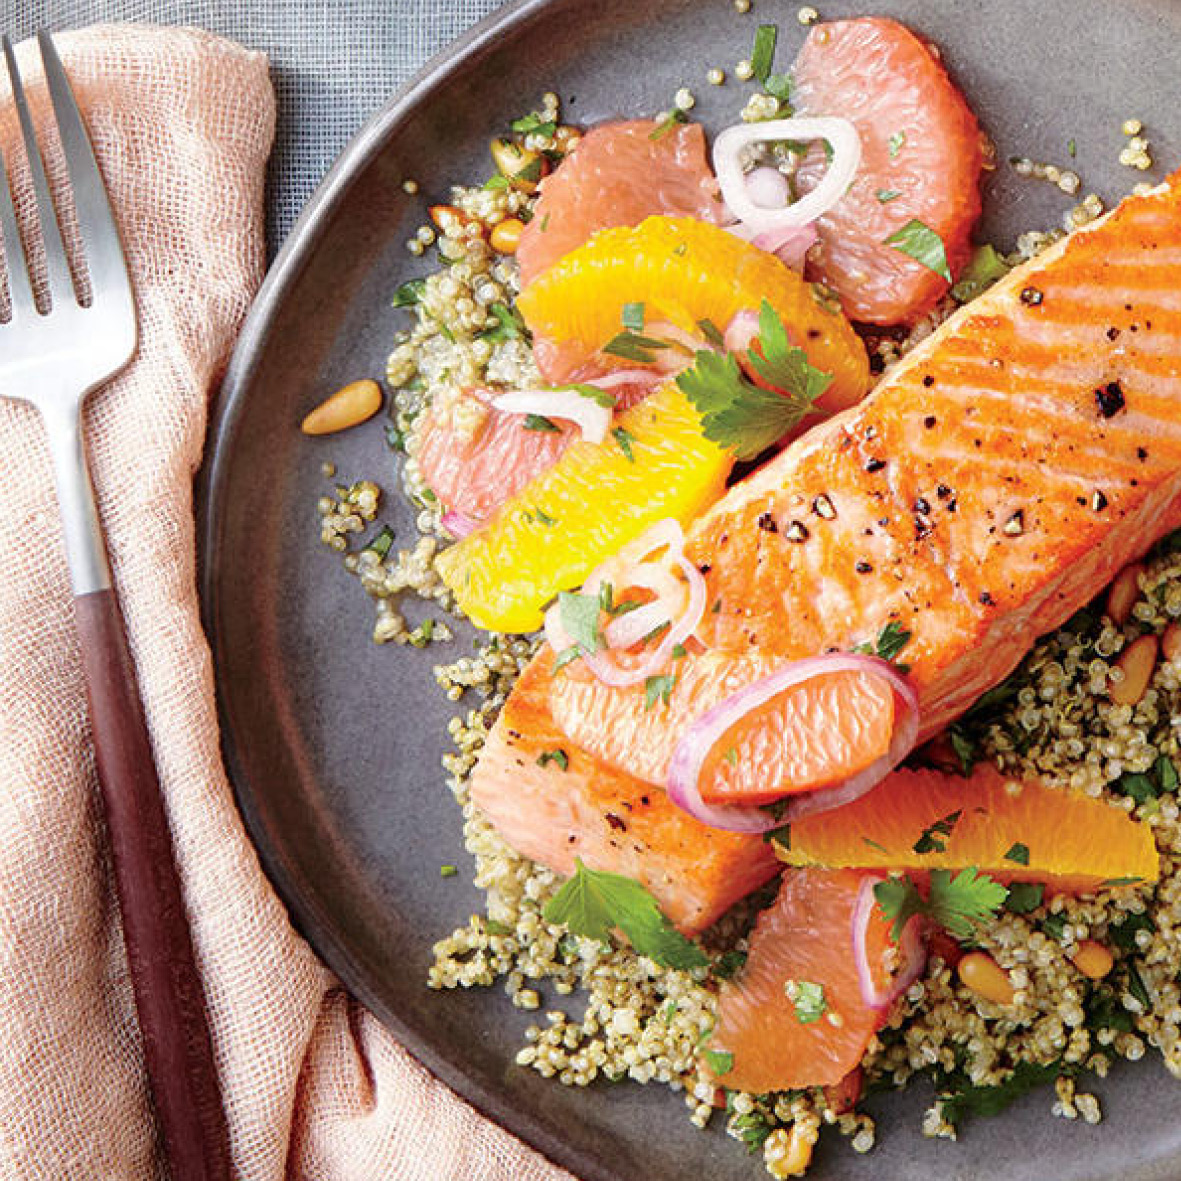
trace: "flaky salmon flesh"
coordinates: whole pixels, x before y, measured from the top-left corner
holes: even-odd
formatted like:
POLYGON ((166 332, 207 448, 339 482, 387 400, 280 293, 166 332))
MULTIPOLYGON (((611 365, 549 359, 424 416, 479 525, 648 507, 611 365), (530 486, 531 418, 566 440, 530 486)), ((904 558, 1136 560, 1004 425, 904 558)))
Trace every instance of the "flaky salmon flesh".
POLYGON ((569 740, 612 766, 652 779, 693 720, 736 688, 789 661, 872 642, 892 622, 913 634, 904 654, 921 701, 921 740, 941 729, 1014 669, 1037 637, 1060 625, 1099 591, 1116 571, 1181 522, 1181 173, 1154 190, 1127 198, 1110 214, 1060 241, 953 316, 891 370, 859 405, 817 426, 728 493, 692 525, 685 550, 706 577, 709 606, 696 633, 705 649, 682 660, 668 704, 646 709, 644 685, 620 690, 559 671, 550 687, 553 716, 569 740), (706 678, 690 668, 707 660, 714 666, 706 678))

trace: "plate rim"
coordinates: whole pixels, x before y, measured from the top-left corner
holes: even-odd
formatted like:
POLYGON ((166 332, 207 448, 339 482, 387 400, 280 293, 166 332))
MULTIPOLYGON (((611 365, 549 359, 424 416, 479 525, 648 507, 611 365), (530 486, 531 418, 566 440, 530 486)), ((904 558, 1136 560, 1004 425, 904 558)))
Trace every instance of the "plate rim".
POLYGON ((348 989, 419 1063, 478 1113, 549 1161, 587 1181, 617 1181, 617 1174, 553 1133, 545 1123, 463 1070, 412 1028, 367 985, 363 972, 315 898, 299 885, 299 877, 269 840, 269 832, 251 794, 243 788, 242 764, 228 721, 223 694, 219 635, 215 625, 217 543, 224 518, 222 496, 233 439, 262 346, 289 290, 298 282, 331 219, 331 214, 401 126, 424 101, 492 49, 502 36, 515 33, 546 11, 578 0, 507 0, 436 53, 358 128, 309 197, 266 273, 244 319, 222 379, 210 400, 204 450, 195 486, 197 582, 201 621, 212 659, 221 751, 231 791, 265 876, 284 907, 292 926, 348 989))

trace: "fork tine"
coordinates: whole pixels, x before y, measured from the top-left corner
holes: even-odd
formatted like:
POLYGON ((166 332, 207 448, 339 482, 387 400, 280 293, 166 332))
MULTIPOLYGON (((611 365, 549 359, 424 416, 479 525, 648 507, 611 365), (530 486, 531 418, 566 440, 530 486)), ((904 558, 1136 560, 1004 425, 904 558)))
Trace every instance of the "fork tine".
POLYGON ((22 316, 36 311, 35 301, 29 278, 3 155, 0 153, 0 236, 3 240, 4 258, 12 316, 14 320, 22 316))
POLYGON ((10 40, 6 34, 0 37, 14 100, 23 136, 27 160, 37 205, 45 252, 51 300, 56 303, 74 299, 73 285, 40 150, 35 135, 33 123, 10 40))
POLYGON ((130 283, 116 223, 102 177, 65 70, 50 35, 42 29, 38 34, 38 41, 74 198, 74 203, 91 281, 92 298, 98 300, 100 293, 113 295, 120 287, 130 294, 130 283))

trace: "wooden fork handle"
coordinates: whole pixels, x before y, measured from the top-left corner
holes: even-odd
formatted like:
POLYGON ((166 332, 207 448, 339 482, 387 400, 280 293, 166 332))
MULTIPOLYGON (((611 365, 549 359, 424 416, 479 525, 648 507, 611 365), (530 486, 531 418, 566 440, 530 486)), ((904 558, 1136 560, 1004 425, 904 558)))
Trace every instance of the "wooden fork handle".
POLYGON ((201 983, 197 969, 163 802, 122 618, 113 592, 109 587, 75 597, 76 611, 100 784, 148 1073, 172 1181, 230 1181, 228 1143, 201 983))

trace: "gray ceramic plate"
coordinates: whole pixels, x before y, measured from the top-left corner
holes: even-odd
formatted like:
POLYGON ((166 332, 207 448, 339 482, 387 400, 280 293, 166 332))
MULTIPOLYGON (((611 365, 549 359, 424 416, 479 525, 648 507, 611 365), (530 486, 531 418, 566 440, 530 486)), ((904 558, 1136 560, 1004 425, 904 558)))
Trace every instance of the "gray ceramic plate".
MULTIPOLYGON (((437 1073, 493 1117, 586 1179, 756 1178, 762 1167, 718 1131, 703 1136, 688 1125, 681 1099, 662 1089, 604 1085, 575 1093, 511 1064, 529 1016, 512 1009, 499 991, 439 995, 424 987, 432 943, 482 904, 464 877, 440 880, 440 864, 466 865, 458 815, 438 769, 447 712, 429 671, 442 653, 376 647, 370 642, 371 610, 356 584, 317 542, 316 498, 327 488, 319 466, 331 459, 345 480, 365 476, 395 486, 381 426, 311 443, 294 429, 305 410, 346 380, 379 373, 403 314, 389 309, 391 293, 414 270, 402 244, 450 181, 486 176, 488 139, 550 88, 561 92, 569 118, 584 122, 663 109, 680 83, 692 83, 708 126, 732 120, 743 101, 740 86, 708 87, 705 72, 748 55, 756 19, 779 20, 784 64, 803 38, 791 4, 757 0, 757 14, 739 18, 727 0, 523 0, 481 26, 431 66, 362 131, 320 189, 275 265, 239 344, 217 414, 206 473, 203 593, 216 660, 227 758, 243 811, 270 874, 303 931, 351 988, 437 1073), (400 187, 406 176, 421 182, 423 198, 409 198, 400 187)), ((1123 118, 1144 118, 1159 159, 1177 161, 1176 48, 1181 42, 1181 5, 1167 0, 1008 0, 969 4, 917 0, 884 0, 876 6, 935 39, 1005 157, 1013 152, 1064 161, 1071 138, 1086 182, 1107 197, 1127 190, 1131 174, 1115 166, 1123 118)), ((870 1157, 856 1157, 838 1136, 824 1139, 815 1177, 896 1181, 926 1178, 1166 1179, 1181 1176, 1181 1093, 1153 1060, 1099 1083, 1107 1118, 1099 1129, 1051 1118, 1049 1091, 1030 1096, 1002 1119, 969 1124, 958 1144, 925 1141, 917 1130, 927 1088, 875 1101, 880 1145, 870 1157)), ((1003 166, 992 180, 984 235, 1007 244, 1023 229, 1054 224, 1067 202, 1047 185, 1018 181, 1003 166)), ((412 538, 411 514, 391 496, 385 511, 403 544, 412 538)), ((833 0, 822 7, 829 18, 865 11, 864 7, 833 0)), ((461 633, 454 650, 470 651, 470 634, 461 633)))

